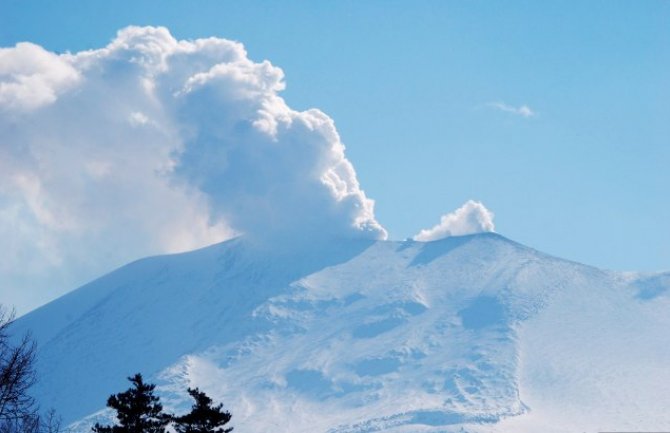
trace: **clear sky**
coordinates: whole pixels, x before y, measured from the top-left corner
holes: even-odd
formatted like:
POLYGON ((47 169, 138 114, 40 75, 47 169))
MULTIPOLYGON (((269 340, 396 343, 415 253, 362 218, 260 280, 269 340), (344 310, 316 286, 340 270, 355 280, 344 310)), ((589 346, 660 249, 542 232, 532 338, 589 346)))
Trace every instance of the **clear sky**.
POLYGON ((394 240, 410 237, 470 199, 480 200, 495 213, 496 231, 512 239, 554 255, 609 269, 657 271, 670 269, 670 1, 511 2, 473 1, 330 1, 314 2, 142 1, 0 0, 0 45, 6 47, 27 40, 57 52, 99 48, 108 43, 120 28, 131 25, 166 25, 177 40, 214 36, 241 41, 253 61, 268 60, 285 71, 287 87, 282 94, 289 106, 300 111, 315 106, 332 117, 367 196, 376 200, 376 217, 394 240))

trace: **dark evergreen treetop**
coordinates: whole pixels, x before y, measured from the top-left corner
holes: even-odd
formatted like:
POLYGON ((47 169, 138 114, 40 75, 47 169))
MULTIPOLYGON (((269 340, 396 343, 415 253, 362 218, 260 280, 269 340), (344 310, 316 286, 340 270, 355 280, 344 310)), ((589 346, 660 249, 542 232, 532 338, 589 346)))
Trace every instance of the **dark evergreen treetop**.
POLYGON ((222 410, 223 405, 221 404, 214 406, 211 398, 197 388, 193 389, 189 388, 188 392, 195 401, 192 407, 191 412, 185 415, 174 418, 174 428, 179 433, 230 433, 234 428, 226 428, 223 426, 231 420, 231 413, 222 410))
POLYGON ((154 394, 155 385, 145 383, 140 373, 127 379, 134 385, 126 391, 110 396, 107 402, 107 406, 115 410, 119 425, 103 426, 97 423, 92 430, 97 433, 163 433, 171 418, 162 413, 162 406, 159 401, 159 397, 154 394))

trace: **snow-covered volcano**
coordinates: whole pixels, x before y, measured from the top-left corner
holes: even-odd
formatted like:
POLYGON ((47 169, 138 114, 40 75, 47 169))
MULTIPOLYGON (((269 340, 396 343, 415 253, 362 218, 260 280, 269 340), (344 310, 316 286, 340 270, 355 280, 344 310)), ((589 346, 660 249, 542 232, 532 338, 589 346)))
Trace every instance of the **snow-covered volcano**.
POLYGON ((670 274, 644 275, 609 272, 548 256, 491 232, 430 242, 344 241, 306 247, 257 248, 240 238, 189 253, 148 258, 123 267, 17 320, 17 329, 31 329, 40 346, 39 361, 40 382, 36 390, 43 407, 52 407, 83 430, 102 410, 107 396, 128 387, 125 377, 139 371, 157 383, 167 407, 178 408, 185 403, 185 386, 198 386, 227 404, 238 432, 344 433, 382 431, 405 432, 571 432, 670 430, 670 274))

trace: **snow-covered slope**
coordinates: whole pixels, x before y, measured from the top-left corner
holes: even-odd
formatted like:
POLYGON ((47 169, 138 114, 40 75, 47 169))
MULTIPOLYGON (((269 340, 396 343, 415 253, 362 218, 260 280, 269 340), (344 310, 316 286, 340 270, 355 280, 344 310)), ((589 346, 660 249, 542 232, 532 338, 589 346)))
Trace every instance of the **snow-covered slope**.
POLYGON ((640 275, 608 272, 548 256, 489 232, 431 242, 341 241, 306 248, 286 245, 270 251, 251 246, 241 238, 190 253, 144 259, 121 268, 19 319, 17 327, 32 330, 40 345, 38 394, 43 407, 53 407, 84 431, 111 393, 128 388, 124 377, 139 371, 158 383, 169 408, 183 408, 185 386, 199 386, 227 404, 238 432, 410 432, 493 431, 500 432, 645 431, 670 429, 670 313, 670 274, 640 275))

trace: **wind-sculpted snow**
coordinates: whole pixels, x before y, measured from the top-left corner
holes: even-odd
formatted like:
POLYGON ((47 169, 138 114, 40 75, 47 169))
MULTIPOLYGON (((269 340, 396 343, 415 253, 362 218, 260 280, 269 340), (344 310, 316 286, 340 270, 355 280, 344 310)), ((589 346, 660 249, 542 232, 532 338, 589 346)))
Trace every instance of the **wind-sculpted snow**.
POLYGON ((151 258, 130 264, 19 320, 20 327, 32 328, 41 345, 39 398, 44 407, 53 406, 84 432, 102 413, 107 394, 126 388, 125 377, 139 370, 158 382, 166 406, 175 410, 187 408, 186 386, 199 386, 232 410, 237 432, 361 433, 366 432, 497 432, 659 430, 670 424, 667 411, 670 350, 668 299, 663 290, 653 289, 654 296, 641 295, 647 287, 664 287, 666 275, 649 276, 611 273, 548 256, 489 232, 431 242, 350 241, 316 245, 309 249, 259 250, 241 238, 191 253, 151 258))

